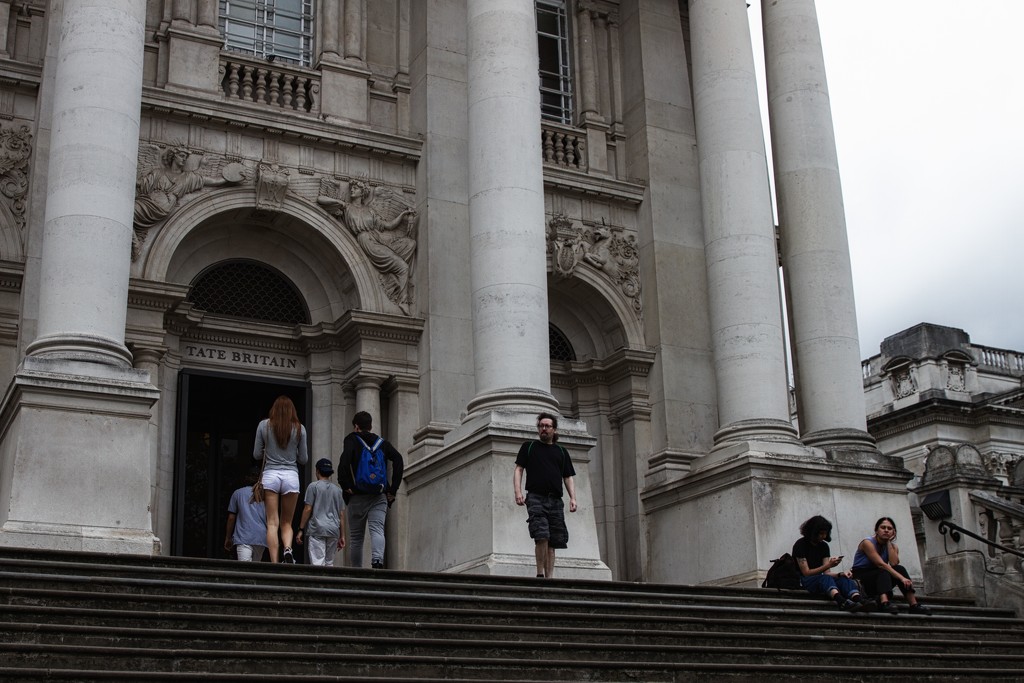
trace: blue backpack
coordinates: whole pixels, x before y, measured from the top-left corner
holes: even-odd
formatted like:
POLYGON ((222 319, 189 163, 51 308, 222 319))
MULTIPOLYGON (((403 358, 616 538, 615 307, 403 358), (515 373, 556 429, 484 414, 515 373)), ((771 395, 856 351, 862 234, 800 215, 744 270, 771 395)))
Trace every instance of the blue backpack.
POLYGON ((384 455, 380 449, 384 439, 380 436, 370 448, 362 438, 357 436, 363 447, 353 478, 356 488, 364 492, 380 493, 385 491, 387 484, 387 467, 384 455))

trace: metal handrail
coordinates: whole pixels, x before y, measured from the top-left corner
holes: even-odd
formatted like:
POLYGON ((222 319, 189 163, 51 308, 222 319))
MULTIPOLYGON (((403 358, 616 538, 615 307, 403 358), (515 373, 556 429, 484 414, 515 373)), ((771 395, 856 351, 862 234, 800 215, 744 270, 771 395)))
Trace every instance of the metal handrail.
POLYGON ((948 533, 954 542, 959 542, 961 533, 965 534, 976 540, 980 541, 990 546, 1019 557, 1024 558, 1024 553, 1012 548, 1007 547, 983 537, 971 531, 953 523, 945 520, 941 520, 938 525, 939 532, 944 536, 948 533))

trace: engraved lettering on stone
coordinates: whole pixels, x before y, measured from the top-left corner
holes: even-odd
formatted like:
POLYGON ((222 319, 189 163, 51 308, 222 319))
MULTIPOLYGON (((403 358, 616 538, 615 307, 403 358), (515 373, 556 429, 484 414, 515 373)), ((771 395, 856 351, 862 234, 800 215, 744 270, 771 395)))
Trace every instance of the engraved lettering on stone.
POLYGON ((29 158, 32 151, 32 136, 27 125, 16 128, 8 128, 0 127, 0 194, 4 198, 0 203, 0 225, 16 226, 20 237, 25 225, 25 214, 28 179, 29 158))
POLYGON ((355 179, 348 183, 347 199, 338 184, 323 178, 317 201, 349 229, 379 274, 380 281, 388 298, 408 315, 413 299, 412 277, 417 249, 417 233, 418 217, 406 201, 387 187, 371 187, 366 181, 355 179))
POLYGON ((290 171, 282 168, 278 164, 262 162, 257 167, 256 194, 256 205, 258 210, 280 210, 288 190, 290 171))
POLYGON ((224 157, 206 159, 202 152, 194 152, 184 145, 175 145, 164 148, 153 144, 141 144, 139 152, 138 174, 134 212, 134 230, 132 250, 132 261, 137 259, 149 230, 162 222, 179 207, 192 199, 204 188, 239 183, 251 177, 251 170, 236 162, 228 163, 224 157))
POLYGON ((604 274, 627 297, 637 317, 642 314, 641 287, 639 277, 639 256, 634 235, 623 236, 621 229, 610 228, 602 221, 600 226, 595 225, 591 228, 576 225, 564 215, 555 215, 547 225, 548 251, 552 256, 553 271, 561 278, 571 277, 582 263, 604 274))

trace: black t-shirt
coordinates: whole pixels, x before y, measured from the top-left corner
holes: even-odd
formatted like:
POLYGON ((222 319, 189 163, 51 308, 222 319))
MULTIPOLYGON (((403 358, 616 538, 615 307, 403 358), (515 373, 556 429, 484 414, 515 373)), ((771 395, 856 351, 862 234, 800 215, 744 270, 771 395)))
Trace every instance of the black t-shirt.
POLYGON ((567 451, 556 444, 545 444, 538 440, 523 442, 516 460, 516 465, 524 468, 526 472, 525 488, 527 492, 542 495, 562 496, 564 477, 575 476, 575 471, 567 451))
POLYGON ((793 546, 792 554, 795 559, 805 558, 809 569, 814 569, 823 565, 825 559, 831 557, 829 546, 826 542, 822 541, 813 543, 807 538, 801 537, 793 546))

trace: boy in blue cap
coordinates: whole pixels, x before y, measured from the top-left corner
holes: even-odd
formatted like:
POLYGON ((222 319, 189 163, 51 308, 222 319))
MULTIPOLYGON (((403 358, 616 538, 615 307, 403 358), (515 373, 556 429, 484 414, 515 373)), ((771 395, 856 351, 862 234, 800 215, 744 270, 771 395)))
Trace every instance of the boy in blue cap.
POLYGON ((346 532, 345 517, 345 505, 340 487, 329 480, 334 471, 331 460, 323 457, 316 464, 317 481, 313 482, 307 487, 304 500, 305 504, 296 540, 297 544, 305 542, 310 565, 333 566, 336 551, 344 549, 346 532))

